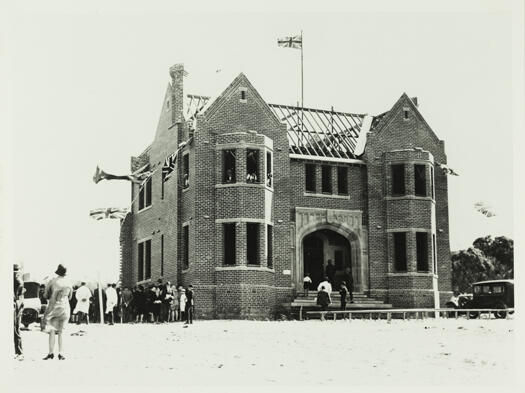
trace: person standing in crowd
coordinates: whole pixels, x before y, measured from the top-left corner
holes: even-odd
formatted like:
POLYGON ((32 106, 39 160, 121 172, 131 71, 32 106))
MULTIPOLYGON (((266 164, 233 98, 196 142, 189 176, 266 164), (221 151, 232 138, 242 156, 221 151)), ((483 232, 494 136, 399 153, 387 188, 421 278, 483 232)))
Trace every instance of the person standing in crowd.
POLYGON ((179 301, 180 317, 181 322, 186 315, 186 305, 187 301, 186 292, 185 290, 181 285, 180 290, 180 299, 179 301))
POLYGON ((312 281, 310 277, 309 278, 309 273, 306 273, 303 279, 303 283, 304 295, 307 296, 308 296, 309 292, 310 287, 311 289, 312 281))
MULTIPOLYGON (((321 306, 321 311, 327 311, 328 307, 331 303, 331 301, 329 293, 327 292, 326 291, 324 286, 321 286, 321 287, 317 295, 317 305, 321 306)), ((325 319, 324 314, 321 314, 321 320, 324 321, 325 319)))
POLYGON ((332 285, 334 282, 336 270, 336 269, 331 258, 330 260, 329 258, 328 263, 325 269, 325 274, 328 278, 327 282, 328 280, 332 285))
POLYGON ((13 296, 14 318, 14 340, 15 358, 19 360, 23 360, 23 353, 22 340, 20 332, 20 323, 23 307, 23 302, 24 284, 22 278, 21 272, 18 264, 14 264, 13 270, 14 272, 14 291, 13 296))
POLYGON ((152 306, 153 316, 153 322, 158 323, 159 323, 160 316, 162 304, 161 293, 161 289, 156 285, 155 284, 152 288, 152 296, 153 302, 152 306))
POLYGON ((69 322, 71 323, 75 323, 77 319, 76 310, 75 312, 77 301, 76 296, 76 292, 78 288, 75 284, 72 288, 73 292, 71 299, 69 300, 71 313, 70 320, 69 322))
POLYGON ((329 294, 331 294, 332 290, 332 286, 329 280, 328 276, 325 276, 324 281, 319 284, 317 290, 319 292, 320 292, 322 287, 324 287, 324 290, 329 294))
POLYGON ((105 292, 106 292, 106 307, 105 314, 108 315, 108 319, 109 325, 114 325, 114 308, 117 306, 118 300, 117 294, 115 288, 116 284, 108 284, 108 286, 105 292))
POLYGON ((192 324, 193 322, 194 306, 194 299, 195 299, 194 295, 193 286, 190 284, 187 289, 186 294, 186 303, 185 307, 186 317, 186 324, 192 324))
MULTIPOLYGON (((45 315, 46 313, 48 301, 45 297, 45 284, 41 284, 40 286, 39 293, 39 298, 42 306, 41 307, 42 314, 45 315)), ((43 316, 40 320, 40 327, 41 331, 44 331, 45 327, 45 319, 43 316)))
POLYGON ((71 285, 66 278, 66 268, 60 263, 56 271, 57 276, 47 284, 45 295, 49 302, 46 317, 46 327, 49 331, 49 350, 47 355, 43 360, 54 359, 55 336, 58 336, 58 347, 59 351, 58 360, 64 360, 63 351, 63 331, 67 325, 70 317, 70 305, 69 301, 73 293, 71 285))
POLYGON ((169 292, 169 294, 171 297, 170 305, 170 309, 168 319, 169 323, 177 320, 177 309, 178 305, 177 294, 177 290, 175 285, 171 285, 169 292))
POLYGON ((157 291, 159 300, 161 301, 158 308, 159 308, 159 316, 158 318, 159 322, 164 322, 167 317, 168 309, 166 306, 165 300, 165 296, 167 295, 166 285, 164 284, 163 283, 162 279, 158 279, 157 291))
POLYGON ((77 319, 76 320, 77 325, 80 325, 83 320, 85 319, 87 325, 89 325, 89 315, 90 299, 92 295, 91 290, 87 287, 85 282, 82 282, 80 287, 76 291, 75 296, 77 301, 75 310, 74 310, 73 314, 75 314, 77 319))
POLYGON ((136 320, 134 321, 142 323, 144 322, 144 315, 148 315, 147 312, 146 299, 143 285, 139 285, 135 294, 133 298, 133 301, 135 306, 136 314, 136 320))
POLYGON ((124 323, 128 323, 132 321, 131 314, 132 308, 133 296, 132 292, 129 287, 124 287, 122 291, 121 298, 121 306, 122 322, 124 323))
POLYGON ((117 304, 114 310, 116 320, 122 323, 121 306, 122 299, 121 292, 121 288, 117 286, 116 288, 117 300, 117 304))
MULTIPOLYGON (((342 281, 339 292, 340 293, 341 309, 343 311, 347 310, 346 309, 346 299, 349 293, 348 288, 347 290, 346 282, 344 281, 342 281)), ((347 314, 343 314, 343 318, 347 318, 347 314)))
POLYGON ((350 303, 353 303, 353 288, 354 290, 353 283, 353 278, 350 267, 348 267, 345 269, 344 280, 346 282, 348 291, 349 293, 350 303))

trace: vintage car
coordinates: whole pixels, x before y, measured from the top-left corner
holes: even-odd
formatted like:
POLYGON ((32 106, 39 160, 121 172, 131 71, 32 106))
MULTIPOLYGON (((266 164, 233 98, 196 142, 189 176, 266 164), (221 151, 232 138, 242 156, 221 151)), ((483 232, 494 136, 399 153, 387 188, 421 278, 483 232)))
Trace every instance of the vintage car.
POLYGON ((42 305, 39 294, 40 294, 40 283, 33 281, 28 281, 23 283, 25 289, 22 314, 21 320, 23 325, 27 328, 31 323, 36 322, 40 322, 42 314, 42 305))
MULTIPOLYGON (((495 311, 494 314, 496 318, 505 318, 507 313, 506 309, 514 308, 514 284, 513 280, 491 280, 487 281, 477 282, 472 285, 473 295, 472 299, 464 304, 461 308, 468 309, 500 309, 503 311, 495 311)), ((475 318, 479 316, 479 312, 469 312, 470 316, 475 318)))

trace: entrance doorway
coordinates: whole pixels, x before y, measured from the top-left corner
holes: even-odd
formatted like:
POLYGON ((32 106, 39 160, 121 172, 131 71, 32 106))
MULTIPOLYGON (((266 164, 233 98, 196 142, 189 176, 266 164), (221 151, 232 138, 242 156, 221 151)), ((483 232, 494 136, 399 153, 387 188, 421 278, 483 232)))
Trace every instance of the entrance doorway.
POLYGON ((326 274, 326 268, 330 262, 335 268, 332 285, 333 290, 339 289, 342 281, 353 280, 352 275, 351 247, 349 240, 337 232, 327 229, 322 229, 305 236, 303 240, 304 274, 308 274, 312 280, 312 285, 315 290, 321 281, 323 281, 326 274))

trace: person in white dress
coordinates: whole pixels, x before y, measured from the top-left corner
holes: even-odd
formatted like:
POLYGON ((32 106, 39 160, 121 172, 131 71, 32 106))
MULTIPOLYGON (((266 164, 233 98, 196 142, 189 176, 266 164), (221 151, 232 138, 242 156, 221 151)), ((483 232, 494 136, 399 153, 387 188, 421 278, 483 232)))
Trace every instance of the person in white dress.
POLYGON ((112 325, 114 324, 114 308, 117 306, 118 302, 118 298, 117 293, 115 288, 117 284, 108 284, 108 287, 105 292, 106 294, 106 308, 105 313, 110 315, 111 319, 108 318, 109 324, 112 325))
POLYGON ((91 290, 87 287, 85 282, 82 282, 80 287, 76 290, 75 296, 77 300, 77 303, 75 308, 73 314, 77 314, 77 324, 80 325, 85 315, 86 324, 89 324, 89 317, 90 299, 92 295, 91 290))

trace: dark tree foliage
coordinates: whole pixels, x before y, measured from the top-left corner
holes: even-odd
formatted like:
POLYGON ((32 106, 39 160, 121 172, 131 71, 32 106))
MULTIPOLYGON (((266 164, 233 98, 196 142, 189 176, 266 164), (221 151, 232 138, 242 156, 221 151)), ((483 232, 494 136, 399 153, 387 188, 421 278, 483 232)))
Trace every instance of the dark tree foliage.
POLYGON ((497 279, 513 279, 513 240, 503 236, 497 237, 494 240, 491 236, 475 239, 472 247, 452 253, 452 285, 454 290, 462 292, 469 291, 472 283, 479 281, 497 279))

